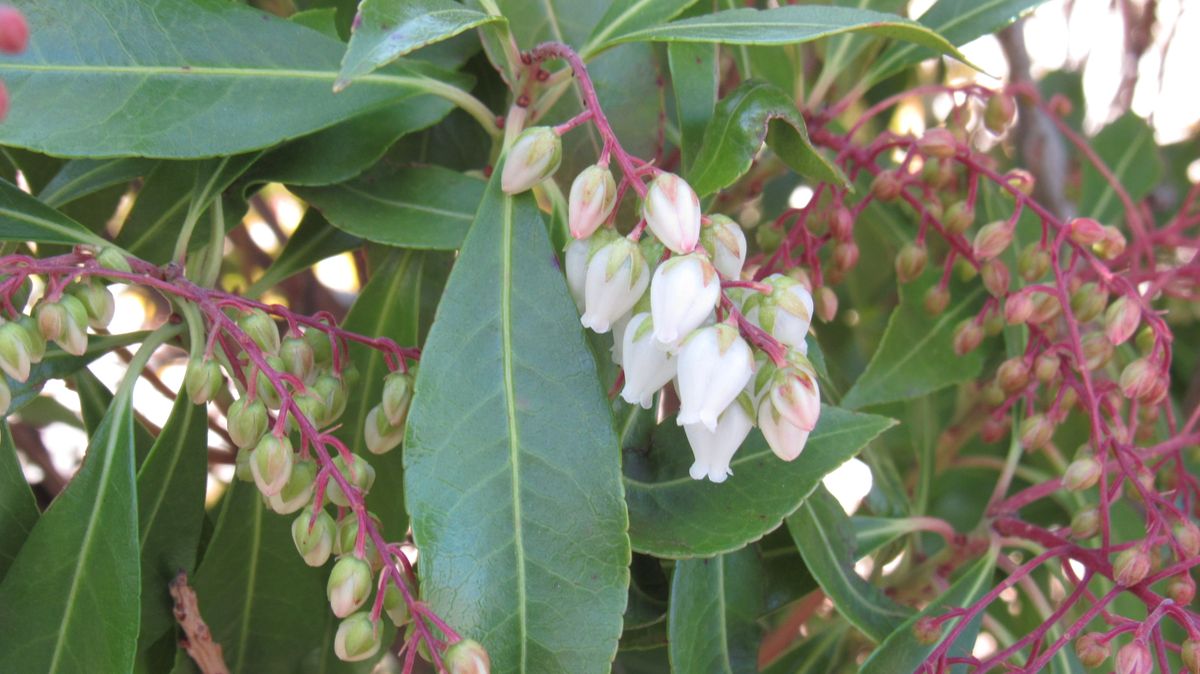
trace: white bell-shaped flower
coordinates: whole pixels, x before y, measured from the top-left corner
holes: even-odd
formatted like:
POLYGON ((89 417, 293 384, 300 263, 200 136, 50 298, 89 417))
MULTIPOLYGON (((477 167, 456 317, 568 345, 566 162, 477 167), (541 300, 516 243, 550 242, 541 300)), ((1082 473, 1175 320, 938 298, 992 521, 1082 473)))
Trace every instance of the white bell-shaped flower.
POLYGON ((711 224, 702 228, 700 238, 701 244, 710 257, 715 268, 724 279, 735 280, 739 278, 747 255, 747 242, 741 226, 727 216, 716 214, 710 216, 711 224))
POLYGON ((785 461, 791 461, 798 457, 804 448, 809 436, 809 432, 793 424, 780 414, 768 396, 763 398, 758 407, 757 421, 763 435, 773 452, 781 459, 785 461))
POLYGON ((640 313, 633 316, 624 330, 623 349, 625 384, 621 394, 623 399, 630 404, 639 404, 648 410, 652 405, 654 395, 676 375, 676 358, 658 346, 652 336, 654 324, 649 313, 640 313))
POLYGON ((651 308, 654 321, 654 338, 663 345, 674 345, 703 323, 716 307, 720 297, 720 280, 714 267, 702 253, 672 257, 656 269, 651 282, 651 308))
POLYGON ((592 256, 588 264, 585 282, 585 310, 581 318, 581 325, 601 334, 607 333, 615 321, 630 310, 644 292, 649 282, 649 269, 637 245, 625 238, 619 237, 604 246, 592 256))
POLYGON ((589 261, 594 253, 605 244, 618 236, 612 229, 601 229, 588 238, 582 239, 573 239, 567 246, 564 253, 564 267, 570 293, 576 304, 578 311, 582 314, 584 310, 587 267, 589 261))
POLYGON ((642 206, 642 214, 652 232, 664 245, 675 253, 684 254, 692 252, 698 244, 701 224, 701 211, 699 199, 688 183, 678 176, 670 173, 662 173, 651 182, 642 206))
POLYGON ((525 129, 516 139, 508 153, 502 170, 501 181, 502 190, 508 194, 516 194, 528 190, 553 174, 561 164, 562 146, 561 138, 550 127, 537 126, 525 129))
POLYGON ((799 282, 785 275, 777 274, 766 277, 763 282, 774 287, 770 294, 756 294, 747 301, 744 314, 747 318, 758 325, 782 343, 807 354, 807 345, 805 341, 812 318, 814 305, 811 293, 799 282))
POLYGON ((590 236, 611 214, 615 206, 617 189, 612 173, 607 167, 593 165, 583 170, 574 180, 570 190, 568 202, 568 221, 569 229, 573 237, 580 239, 590 236))
POLYGON ((820 397, 815 370, 806 357, 798 354, 792 354, 793 365, 779 370, 773 378, 769 393, 769 397, 776 410, 790 423, 805 431, 811 431, 815 426, 820 413, 820 397))
POLYGON ((613 344, 610 348, 610 354, 612 362, 617 365, 623 365, 624 337, 626 329, 630 321, 635 314, 631 310, 631 313, 626 314, 615 321, 612 325, 613 344))
POLYGON ((710 430, 700 423, 686 424, 684 429, 694 456, 694 462, 689 471, 689 475, 696 480, 706 478, 715 483, 722 483, 732 472, 728 465, 754 425, 748 397, 742 395, 719 416, 715 432, 710 430))
POLYGON ((715 432, 718 418, 743 389, 753 374, 753 354, 749 345, 741 338, 736 328, 725 323, 698 329, 685 339, 679 351, 677 380, 680 405, 677 421, 679 425, 701 423, 710 431, 715 432))

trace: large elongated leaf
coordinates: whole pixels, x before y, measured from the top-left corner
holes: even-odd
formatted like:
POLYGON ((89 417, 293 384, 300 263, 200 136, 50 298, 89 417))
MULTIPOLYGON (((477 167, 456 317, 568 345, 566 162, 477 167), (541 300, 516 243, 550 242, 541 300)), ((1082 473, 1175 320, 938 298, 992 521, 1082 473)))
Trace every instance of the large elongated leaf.
POLYGON ((500 191, 498 166, 448 283, 422 361, 408 426, 405 483, 415 539, 422 551, 422 594, 441 617, 488 648, 496 672, 607 672, 616 651, 629 576, 630 553, 620 479, 618 445, 603 392, 545 228, 531 196, 508 197, 500 191))
POLYGON ((365 76, 353 90, 335 96, 332 90, 343 48, 339 42, 310 29, 226 0, 16 0, 15 5, 25 13, 31 28, 31 45, 22 55, 0 62, 0 72, 12 92, 13 106, 0 132, 0 142, 63 156, 137 155, 170 158, 193 158, 242 153, 310 133, 412 94, 443 86, 425 74, 437 71, 418 63, 397 64, 385 72, 365 76))
POLYGON ((580 52, 585 59, 591 58, 608 46, 613 44, 626 34, 660 24, 673 18, 694 4, 697 0, 617 0, 609 5, 608 10, 596 25, 595 29, 580 52))
POLYGON ((959 322, 975 314, 985 294, 982 285, 972 288, 954 300, 948 309, 935 318, 930 318, 923 308, 923 293, 937 281, 936 274, 926 274, 921 279, 902 286, 900 304, 890 317, 881 342, 867 367, 842 400, 844 406, 854 408, 917 397, 946 386, 975 378, 982 369, 983 358, 978 349, 962 357, 953 357, 953 333, 959 322))
POLYGON ((138 158, 117 158, 113 159, 80 159, 67 162, 39 194, 38 198, 48 205, 56 208, 111 186, 129 182, 138 177, 144 176, 157 164, 154 160, 138 158))
MULTIPOLYGON (((1158 184, 1163 171, 1163 164, 1154 140, 1154 132, 1143 119, 1130 112, 1108 125, 1097 134, 1092 143, 1097 154, 1126 190, 1135 203, 1140 201, 1158 184)), ((1080 215, 1089 216, 1107 224, 1114 224, 1125 221, 1124 204, 1107 180, 1086 160, 1082 160, 1083 169, 1082 193, 1080 199, 1080 215)))
POLYGON ((193 573, 204 514, 204 500, 207 481, 207 416, 205 407, 192 404, 187 396, 181 395, 177 399, 170 416, 137 474, 139 535, 142 572, 141 623, 139 646, 147 646, 163 635, 173 623, 172 605, 167 586, 179 571, 193 573))
POLYGON ((461 246, 484 191, 484 182, 434 165, 420 168, 403 169, 389 176, 376 179, 361 179, 326 187, 297 188, 295 192, 317 209, 335 226, 344 231, 367 240, 394 246, 410 248, 451 250, 461 246))
POLYGON ((773 454, 758 430, 751 433, 730 464, 734 474, 722 485, 692 480, 686 472, 693 459, 682 429, 669 419, 655 429, 648 453, 642 447, 626 452, 626 491, 630 515, 630 535, 635 551, 670 558, 702 557, 736 550, 777 528, 783 519, 795 511, 825 475, 858 453, 864 445, 896 422, 885 417, 854 413, 826 406, 803 454, 793 461, 784 463, 773 454))
POLYGON ((362 0, 358 10, 357 23, 342 61, 335 87, 340 90, 355 80, 421 47, 446 39, 482 24, 502 19, 466 7, 450 0, 362 0))
MULTIPOLYGON (((952 44, 961 46, 979 37, 996 32, 1014 21, 1024 12, 1040 4, 1046 0, 938 0, 918 19, 921 24, 938 33, 952 44)), ((936 52, 924 48, 915 43, 896 45, 879 57, 867 77, 869 82, 878 81, 924 59, 936 56, 936 52)))
POLYGON ((835 658, 843 643, 849 628, 845 623, 837 623, 821 632, 806 638, 797 646, 786 651, 762 669, 762 674, 824 674, 834 670, 835 658))
POLYGON ((701 147, 688 175, 690 183, 700 196, 706 195, 732 184, 747 171, 765 139, 788 166, 803 176, 822 181, 845 182, 840 172, 816 151, 809 140, 805 123, 791 97, 772 84, 759 80, 748 80, 719 102, 705 131, 701 147))
POLYGON ((680 146, 680 163, 686 174, 690 174, 690 170, 703 141, 703 137, 716 105, 718 89, 718 44, 673 43, 668 46, 668 58, 681 137, 680 146))
POLYGON ((809 571, 843 616, 874 641, 881 641, 894 631, 912 612, 888 598, 883 592, 858 576, 853 567, 857 559, 855 534, 841 506, 823 486, 819 486, 788 520, 788 527, 809 571))
POLYGON ((761 562, 755 549, 748 547, 741 550, 707 559, 681 560, 675 567, 670 596, 669 627, 669 654, 673 671, 687 674, 718 673, 740 674, 757 672, 757 655, 762 632, 756 621, 763 611, 763 576, 761 562))
POLYGON ((0 240, 11 241, 32 241, 43 243, 74 245, 79 244, 105 245, 105 241, 79 223, 51 208, 7 181, 0 180, 0 240))
POLYGON ((37 506, 16 454, 16 449, 7 423, 0 422, 0 580, 3 579, 40 515, 37 506))
POLYGON ((32 672, 131 671, 138 631, 140 586, 137 529, 137 509, 134 476, 133 424, 130 386, 122 389, 94 434, 82 467, 37 523, 0 587, 0 658, 11 671, 32 672))

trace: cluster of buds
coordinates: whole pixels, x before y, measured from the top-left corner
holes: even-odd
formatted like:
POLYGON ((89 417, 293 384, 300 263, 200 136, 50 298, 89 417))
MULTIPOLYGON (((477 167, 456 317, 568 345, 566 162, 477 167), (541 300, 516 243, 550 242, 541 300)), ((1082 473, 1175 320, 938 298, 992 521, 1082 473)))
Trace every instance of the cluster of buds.
MULTIPOLYGON (((661 171, 646 185, 626 175, 641 196, 641 223, 625 237, 612 224, 620 192, 605 160, 582 171, 572 182, 568 205, 568 227, 574 238, 565 251, 565 273, 584 328, 613 336, 612 359, 623 368, 624 383, 620 395, 629 404, 650 408, 661 389, 672 383, 680 400, 676 422, 683 426, 694 456, 690 477, 720 483, 732 474, 729 462, 757 422, 776 455, 790 461, 800 454, 821 410, 815 370, 806 357, 806 338, 814 308, 810 291, 798 281, 785 275, 772 275, 760 282, 742 281, 748 246, 741 226, 719 213, 704 218, 696 192, 679 176, 661 171), (647 228, 653 237, 641 238, 647 228)), ((527 128, 514 142, 502 175, 502 187, 510 194, 526 190, 555 172, 561 147, 556 131, 547 127, 527 128)))

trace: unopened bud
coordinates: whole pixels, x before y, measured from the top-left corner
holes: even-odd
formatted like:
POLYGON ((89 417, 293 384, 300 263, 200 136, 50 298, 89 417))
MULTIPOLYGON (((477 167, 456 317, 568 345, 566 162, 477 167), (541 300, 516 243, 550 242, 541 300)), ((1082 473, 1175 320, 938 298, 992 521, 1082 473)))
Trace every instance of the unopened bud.
POLYGON ((185 386, 190 399, 194 404, 202 405, 214 400, 225 384, 224 376, 220 366, 216 361, 192 359, 188 365, 185 376, 185 386))
POLYGON ((1101 635, 1094 633, 1086 633, 1078 638, 1075 643, 1075 651, 1081 663, 1090 668, 1098 667, 1109 659, 1111 652, 1111 646, 1106 642, 1101 640, 1101 635))
POLYGON ((1004 175, 1004 183, 1026 196, 1030 196, 1033 192, 1036 182, 1032 174, 1023 169, 1013 169, 1004 175))
POLYGON ((990 259, 984 263, 981 270, 981 274, 984 284, 987 289, 993 296, 1000 297, 1004 296, 1008 291, 1011 281, 1010 273, 1006 265, 998 259, 990 259))
POLYGON ((293 466, 293 450, 290 440, 286 437, 279 437, 273 434, 267 434, 259 442, 252 451, 249 458, 252 473, 257 486, 264 496, 270 497, 281 491, 290 477, 293 466))
POLYGON ((1167 586, 1166 591, 1167 595, 1178 604, 1186 607, 1191 603, 1195 595, 1195 583, 1191 577, 1186 571, 1171 579, 1167 586))
POLYGON ((1070 305, 1075 317, 1079 322, 1084 323, 1091 321, 1103 313, 1108 302, 1108 293, 1093 282, 1089 282, 1082 285, 1071 294, 1070 305))
POLYGON ((1126 296, 1121 296, 1110 305, 1105 313, 1105 331, 1113 345, 1120 345, 1133 336, 1139 324, 1141 316, 1140 307, 1126 296))
POLYGON ((250 400, 241 397, 230 405, 227 415, 227 429, 231 438, 237 447, 242 448, 252 447, 257 444, 267 430, 268 418, 266 407, 260 399, 250 400))
POLYGON ((1135 341, 1138 351, 1144 355, 1150 353, 1155 345, 1156 337, 1152 326, 1147 325, 1138 331, 1135 341))
POLYGON ((106 286, 98 281, 92 280, 71 285, 66 291, 82 303, 86 312, 88 324, 95 329, 103 329, 107 328, 112 319, 115 312, 115 302, 112 294, 106 286))
POLYGON ((388 582, 384 595, 384 611, 392 621, 396 627, 404 627, 411 619, 411 612, 401 590, 396 587, 395 583, 388 582))
MULTIPOLYGON (((281 403, 280 394, 264 371, 257 370, 256 385, 256 394, 270 410, 279 410, 281 403)), ((267 366, 276 372, 284 371, 284 365, 277 355, 271 354, 266 357, 267 366)))
POLYGON ((1112 226, 1105 226, 1105 236, 1103 240, 1091 247, 1095 253, 1106 260, 1112 260, 1124 253, 1126 246, 1126 240, 1123 234, 1119 230, 1112 226))
POLYGON ((1003 331, 1005 326, 1005 322, 1003 313, 997 309, 993 309, 986 314, 982 325, 985 335, 992 337, 1000 335, 1003 331))
POLYGON ((32 316, 24 315, 17 322, 24 330, 27 338, 26 343, 29 353, 30 363, 38 363, 43 360, 46 350, 47 344, 45 339, 38 328, 36 320, 32 316))
POLYGON ((368 413, 364 423, 364 439, 368 450, 373 454, 380 455, 388 452, 401 444, 404 434, 404 425, 398 427, 391 424, 383 410, 382 405, 376 405, 368 413))
POLYGON ((332 568, 327 585, 327 595, 333 614, 340 618, 347 617, 364 604, 371 593, 372 575, 369 564, 365 561, 349 554, 339 559, 332 568))
POLYGON ((1200 674, 1200 641, 1189 639, 1182 644, 1180 653, 1182 661, 1190 674, 1200 674))
POLYGON ((926 616, 917 620, 913 626, 913 634, 918 643, 928 646, 936 644, 940 641, 942 634, 941 626, 931 617, 926 616))
POLYGON ((896 258, 895 265, 898 280, 902 283, 907 283, 919 277, 924 270, 927 262, 928 254, 924 245, 909 243, 903 246, 896 258))
POLYGON ((980 432, 981 439, 986 443, 994 443, 999 441, 1007 435, 1010 427, 1010 421, 1005 417, 997 417, 989 415, 982 425, 980 432))
POLYGON ((835 269, 845 272, 853 269, 857 264, 860 252, 858 246, 852 240, 837 243, 833 248, 832 257, 835 269))
POLYGON ((314 366, 318 368, 328 367, 332 362, 332 356, 333 346, 328 334, 321 330, 316 328, 310 328, 303 332, 302 339, 308 344, 312 351, 314 366))
POLYGON ((1091 246, 1102 241, 1106 235, 1104 227, 1094 219, 1085 217, 1078 217, 1071 219, 1067 224, 1069 239, 1078 245, 1086 247, 1091 246))
POLYGON ((982 328, 972 319, 966 319, 959 324, 956 328, 953 337, 953 347, 956 354, 960 356, 964 355, 972 351, 979 346, 984 336, 982 328))
POLYGON ((886 170, 881 172, 874 178, 870 187, 871 192, 875 199, 882 202, 886 202, 891 201, 899 197, 903 188, 903 184, 897 171, 893 170, 886 170))
POLYGON ((591 235, 611 215, 616 202, 617 190, 614 178, 610 170, 599 165, 592 165, 580 172, 573 182, 569 193, 568 206, 568 223, 571 234, 577 239, 582 239, 591 235))
POLYGON ((101 267, 112 270, 128 273, 132 273, 132 270, 125 255, 115 248, 111 247, 106 247, 97 254, 97 261, 101 267))
POLYGON ((372 621, 368 612, 360 612, 346 618, 339 625, 335 636, 334 645, 335 653, 340 660, 348 662, 362 661, 373 657, 379 650, 382 638, 380 622, 372 621))
POLYGON ((989 98, 984 113, 984 126, 992 133, 998 136, 1003 134, 1011 125, 1015 118, 1017 108, 1014 99, 1005 93, 996 93, 989 98))
POLYGON ((1195 557, 1200 554, 1200 527, 1190 521, 1185 520, 1176 523, 1173 529, 1175 538, 1181 548, 1189 558, 1195 557))
POLYGON ((692 252, 698 246, 701 226, 701 210, 698 197, 690 185, 676 174, 661 173, 649 185, 642 206, 642 215, 651 231, 664 245, 675 253, 684 254, 692 252))
POLYGON ((448 674, 490 674, 490 660, 487 652, 482 645, 472 639, 463 639, 449 646, 443 656, 443 661, 448 674))
POLYGON ((966 232, 974 221, 975 215, 974 210, 964 201, 960 201, 952 204, 946 209, 944 216, 944 226, 947 234, 954 235, 960 235, 966 232))
POLYGON ((1091 333, 1083 338, 1081 345, 1085 361, 1084 365, 1088 370, 1093 371, 1105 366, 1114 355, 1114 347, 1103 333, 1091 333))
POLYGON ((315 481, 318 470, 315 462, 311 459, 295 460, 287 481, 279 493, 268 497, 268 505, 275 512, 279 514, 290 514, 299 510, 311 501, 315 486, 315 481))
POLYGON ((1166 393, 1165 378, 1159 370, 1158 366, 1150 361, 1147 356, 1135 360, 1125 367, 1121 374, 1119 382, 1122 393, 1126 398, 1149 404, 1157 403, 1166 393))
POLYGON ((998 407, 1003 404, 1007 397, 1006 393, 997 382, 993 380, 984 386, 981 394, 984 404, 993 408, 998 407))
MULTIPOLYGON (((358 537, 362 528, 360 518, 353 514, 349 514, 338 523, 334 541, 334 553, 340 555, 352 555, 359 556, 357 552, 358 537)), ((362 557, 370 559, 375 557, 375 548, 370 537, 364 533, 364 551, 362 557)), ((382 530, 381 522, 375 514, 368 512, 367 516, 376 528, 382 530)))
POLYGON ((406 420, 413 394, 413 380, 411 374, 396 371, 390 373, 385 377, 381 399, 381 406, 388 422, 394 427, 402 427, 406 420))
POLYGON ((642 296, 650 281, 649 268, 638 245, 623 237, 619 237, 605 244, 593 254, 587 264, 584 289, 585 309, 580 321, 583 326, 601 334, 609 332, 617 319, 629 312, 642 296))
POLYGON ((292 397, 298 411, 298 416, 296 410, 292 410, 288 419, 288 431, 301 431, 302 425, 297 416, 307 419, 309 424, 319 428, 321 425, 319 420, 327 416, 324 402, 311 390, 306 390, 292 397))
POLYGON ((1030 323, 1041 325, 1058 317, 1061 313, 1061 304, 1055 295, 1047 293, 1038 293, 1034 295, 1034 310, 1029 319, 1030 323))
POLYGON ((275 355, 279 350, 281 341, 278 329, 273 319, 260 309, 254 309, 239 317, 238 322, 239 327, 267 354, 275 355))
POLYGON ((1032 242, 1024 247, 1018 257, 1018 272, 1022 279, 1031 283, 1035 282, 1042 278, 1049 269, 1051 262, 1051 255, 1043 248, 1039 242, 1032 242))
POLYGON ((710 215, 711 223, 701 229, 700 242, 715 268, 723 278, 733 280, 740 278, 747 254, 747 242, 742 227, 730 218, 719 214, 710 215))
POLYGON ((957 146, 957 142, 954 136, 949 130, 941 128, 933 128, 925 131, 921 138, 917 140, 917 146, 920 151, 929 156, 941 159, 948 159, 954 156, 957 146))
POLYGON ((988 260, 996 257, 1006 249, 1012 242, 1014 226, 1006 221, 996 221, 983 226, 976 235, 973 246, 974 255, 981 260, 988 260))
POLYGON ((29 32, 28 24, 22 12, 15 7, 7 6, 0 6, 0 51, 9 54, 17 54, 23 52, 28 44, 29 32))
POLYGON ((86 307, 75 297, 66 293, 56 302, 41 302, 34 311, 39 330, 44 338, 55 342, 65 351, 74 355, 82 355, 86 350, 87 341, 86 328, 88 320, 86 307))
POLYGON ((19 382, 25 382, 28 378, 30 372, 31 362, 29 347, 31 339, 27 332, 18 322, 7 322, 0 326, 0 368, 10 377, 19 382))
POLYGON ((839 205, 830 212, 829 219, 829 224, 830 232, 834 239, 839 240, 847 240, 852 236, 854 221, 853 216, 848 208, 843 205, 839 205))
POLYGON ((1019 292, 1009 296, 1005 301, 1004 312, 1006 322, 1011 325, 1017 325, 1027 322, 1032 315, 1035 307, 1033 299, 1028 292, 1019 292))
POLYGON ((1151 674, 1153 667, 1152 656, 1146 643, 1139 637, 1135 637, 1133 641, 1120 648, 1117 653, 1115 674, 1151 674))
POLYGON ((1130 587, 1140 582, 1150 573, 1151 563, 1150 555, 1140 545, 1120 552, 1116 557, 1113 563, 1114 581, 1123 586, 1130 587))
MULTIPOLYGON (((348 462, 340 453, 332 462, 337 471, 353 486, 364 495, 369 491, 375 480, 375 470, 362 456, 352 455, 352 459, 348 462)), ((328 499, 335 504, 344 507, 349 507, 351 503, 336 480, 330 479, 327 485, 325 494, 328 499)))
POLYGON ((1070 526, 1071 536, 1078 540, 1084 540, 1094 536, 1099 532, 1100 518, 1098 511, 1094 508, 1087 508, 1080 511, 1073 516, 1070 526))
POLYGON ((562 155, 562 141, 558 134, 548 126, 537 126, 528 128, 521 132, 508 152, 501 178, 501 187, 506 194, 517 194, 528 190, 554 174, 560 166, 562 155))
POLYGON ((1042 414, 1033 414, 1022 421, 1019 428, 1019 436, 1021 444, 1025 449, 1030 451, 1040 449, 1046 446, 1052 437, 1055 429, 1054 424, 1042 414))
POLYGON ((313 384, 309 387, 309 391, 323 402, 323 417, 318 420, 318 425, 322 427, 330 425, 340 417, 344 411, 347 403, 347 395, 346 388, 342 380, 331 374, 326 373, 318 376, 313 384))
POLYGON ((1064 474, 1063 483, 1068 490, 1075 491, 1082 491, 1090 488, 1098 482, 1101 475, 1101 464, 1094 458, 1088 457, 1075 460, 1068 465, 1064 474))
POLYGON ((772 403, 778 414, 795 426, 804 431, 812 431, 820 414, 820 397, 815 372, 805 357, 797 355, 796 359, 802 362, 796 366, 781 368, 773 378, 769 394, 772 403))
POLYGON ((291 531, 294 543, 300 555, 309 566, 318 567, 324 565, 330 556, 333 546, 335 525, 331 516, 323 510, 317 513, 315 521, 313 519, 313 511, 311 507, 304 508, 293 522, 291 531))
POLYGON ((814 299, 815 312, 822 321, 827 323, 832 321, 837 314, 838 306, 838 299, 836 294, 829 286, 823 286, 817 289, 814 299))
POLYGON ((1012 395, 1025 389, 1029 382, 1030 376, 1029 367, 1022 357, 1018 356, 1004 361, 997 370, 996 381, 1006 394, 1012 395))
POLYGON ((311 345, 301 337, 288 337, 282 341, 279 351, 279 355, 287 372, 303 382, 311 382, 315 364, 315 354, 311 345))
POLYGON ((940 315, 947 308, 950 298, 950 293, 948 289, 940 285, 931 286, 924 295, 924 307, 926 312, 932 316, 940 315))

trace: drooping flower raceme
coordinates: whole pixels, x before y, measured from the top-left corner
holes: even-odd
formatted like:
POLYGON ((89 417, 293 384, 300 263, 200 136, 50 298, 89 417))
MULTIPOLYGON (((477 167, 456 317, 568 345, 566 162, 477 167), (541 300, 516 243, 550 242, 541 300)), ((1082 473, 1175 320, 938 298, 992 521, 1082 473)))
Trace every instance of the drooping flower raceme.
POLYGON ((648 266, 637 244, 625 238, 618 238, 605 245, 593 255, 588 263, 585 285, 585 310, 580 320, 583 326, 602 334, 610 330, 613 322, 629 311, 645 291, 650 277, 648 266))
POLYGON ((694 462, 689 471, 689 475, 696 480, 706 478, 715 483, 724 482, 728 476, 732 474, 729 465, 732 458, 755 424, 750 410, 751 403, 746 395, 742 394, 719 416, 715 431, 711 431, 702 423, 685 424, 684 429, 694 456, 694 462))
POLYGON ((652 334, 654 323, 649 313, 638 313, 633 316, 624 330, 622 355, 624 364, 625 384, 621 394, 623 399, 630 404, 638 404, 647 409, 651 407, 654 394, 670 381, 676 375, 676 358, 656 344, 652 334))
POLYGON ((716 432, 718 418, 744 388, 753 373, 753 352, 734 327, 726 324, 718 324, 694 331, 682 344, 678 358, 677 386, 681 404, 677 419, 679 425, 700 423, 711 432, 716 432))
POLYGON ((684 254, 692 252, 698 244, 701 224, 701 211, 698 197, 688 183, 678 176, 670 173, 662 173, 650 183, 642 208, 642 215, 651 231, 668 248, 675 253, 684 254))
POLYGON ((657 267, 651 282, 651 309, 654 319, 654 338, 663 345, 674 345, 703 323, 716 307, 720 297, 720 281, 713 266, 701 252, 673 257, 657 267))

